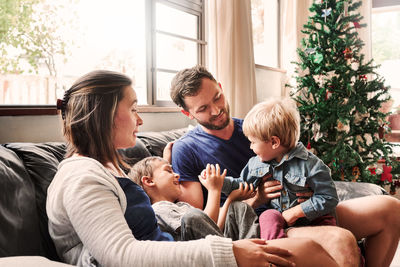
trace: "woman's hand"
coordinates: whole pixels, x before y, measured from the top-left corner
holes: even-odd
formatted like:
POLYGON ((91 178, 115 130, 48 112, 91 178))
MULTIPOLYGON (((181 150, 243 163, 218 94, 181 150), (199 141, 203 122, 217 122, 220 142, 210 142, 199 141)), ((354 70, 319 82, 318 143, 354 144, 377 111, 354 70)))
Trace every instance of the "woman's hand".
POLYGON ((252 267, 261 266, 266 267, 268 263, 273 264, 279 266, 295 266, 294 262, 287 259, 287 257, 292 256, 291 252, 286 249, 278 248, 280 247, 269 246, 267 241, 260 239, 244 239, 242 240, 238 240, 233 242, 233 250, 235 257, 237 263, 239 267, 252 267))
POLYGON ((255 194, 256 194, 254 189, 253 184, 248 185, 250 184, 246 183, 240 183, 239 188, 235 190, 234 190, 229 194, 228 198, 232 200, 233 201, 240 201, 248 199, 255 196, 255 194))
POLYGON ((164 149, 163 152, 163 158, 169 162, 170 164, 172 161, 172 147, 174 143, 174 141, 168 143, 167 144, 164 149))
POLYGON ((220 167, 218 163, 214 166, 213 164, 207 164, 206 169, 202 171, 200 177, 199 175, 199 180, 202 185, 209 191, 221 191, 223 183, 224 180, 227 172, 226 168, 221 175, 220 171, 220 167))

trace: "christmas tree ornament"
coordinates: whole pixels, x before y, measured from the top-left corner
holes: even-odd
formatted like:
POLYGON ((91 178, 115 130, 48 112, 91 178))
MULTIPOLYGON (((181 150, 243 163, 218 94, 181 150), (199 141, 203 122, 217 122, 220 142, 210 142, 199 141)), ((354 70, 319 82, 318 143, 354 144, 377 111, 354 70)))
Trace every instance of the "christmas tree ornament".
POLYGON ((376 171, 376 167, 371 167, 367 169, 370 171, 371 175, 376 175, 377 174, 376 171))
POLYGON ((344 175, 344 171, 342 168, 340 171, 340 178, 343 182, 345 180, 344 175))
POLYGON ((323 86, 325 82, 324 76, 319 74, 320 75, 313 75, 313 78, 315 82, 319 87, 323 87, 323 86))
POLYGON ((328 100, 332 95, 332 91, 327 90, 326 92, 325 99, 326 100, 328 100))
POLYGON ((352 175, 353 177, 352 182, 356 182, 359 178, 360 174, 360 171, 358 166, 354 166, 352 169, 352 175))
POLYGON ((391 195, 395 195, 396 193, 396 188, 394 184, 391 184, 390 189, 390 193, 391 195))
POLYGON ((378 130, 378 135, 380 139, 383 139, 384 137, 385 130, 383 126, 380 126, 378 130))
POLYGON ((323 135, 320 131, 320 124, 316 123, 315 122, 312 126, 313 137, 311 138, 314 139, 317 143, 319 139, 323 137, 323 135))
POLYGON ((316 52, 316 48, 307 48, 303 51, 308 55, 310 55, 315 53, 316 52))
POLYGON ((381 175, 381 181, 388 181, 390 184, 392 181, 392 176, 391 172, 392 170, 392 166, 388 166, 384 164, 382 167, 383 171, 381 175))
POLYGON ((322 10, 323 14, 322 13, 321 17, 325 18, 330 15, 331 15, 332 9, 330 8, 326 9, 324 9, 322 10))
POLYGON ((312 61, 317 64, 321 63, 323 60, 323 55, 321 53, 317 52, 315 54, 311 55, 312 61))
POLYGON ((371 134, 367 133, 365 135, 364 133, 364 138, 366 141, 366 145, 369 146, 372 144, 373 144, 373 139, 371 134))
POLYGON ((311 149, 311 144, 312 143, 308 142, 307 147, 308 150, 311 149))
POLYGON ((361 75, 360 74, 359 79, 362 80, 366 81, 367 80, 367 76, 365 75, 361 75))
POLYGON ((353 21, 353 24, 356 29, 361 28, 361 26, 357 21, 353 21))
POLYGON ((345 124, 340 121, 338 121, 337 128, 336 126, 337 131, 342 132, 349 133, 350 129, 350 126, 347 124, 345 124))
POLYGON ((352 51, 348 48, 346 48, 343 52, 345 60, 346 59, 351 59, 353 56, 352 51))

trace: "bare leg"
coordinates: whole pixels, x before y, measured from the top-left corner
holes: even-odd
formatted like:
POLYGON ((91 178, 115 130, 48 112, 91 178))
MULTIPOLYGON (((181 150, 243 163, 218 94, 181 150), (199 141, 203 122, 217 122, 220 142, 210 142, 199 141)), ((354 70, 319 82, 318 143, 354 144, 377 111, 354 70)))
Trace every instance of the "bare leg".
POLYGON ((296 267, 305 266, 314 266, 335 267, 339 266, 331 256, 326 252, 322 246, 315 242, 310 239, 302 238, 284 238, 282 239, 276 239, 267 241, 266 240, 267 244, 287 249, 292 252, 293 256, 289 258, 296 263, 296 267))
POLYGON ((337 207, 338 225, 349 230, 355 235, 357 239, 366 238, 366 266, 389 266, 394 256, 400 237, 400 201, 390 196, 379 196, 371 196, 353 199, 341 202, 337 207))
POLYGON ((359 266, 359 262, 360 258, 359 250, 354 235, 349 231, 345 229, 339 227, 333 226, 311 226, 309 227, 295 227, 290 229, 287 234, 289 238, 296 237, 305 237, 310 238, 322 246, 332 257, 338 264, 340 266, 355 266, 355 267, 359 266))

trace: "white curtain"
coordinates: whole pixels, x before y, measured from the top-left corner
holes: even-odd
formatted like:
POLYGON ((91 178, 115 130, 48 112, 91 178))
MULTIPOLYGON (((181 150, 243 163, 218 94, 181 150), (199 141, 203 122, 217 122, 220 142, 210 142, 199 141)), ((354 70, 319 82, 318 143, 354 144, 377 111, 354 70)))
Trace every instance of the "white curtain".
POLYGON ((231 108, 231 114, 235 117, 243 118, 256 102, 256 92, 255 69, 253 47, 251 13, 251 7, 250 0, 209 0, 207 5, 208 23, 208 68, 214 75, 221 84, 231 108))

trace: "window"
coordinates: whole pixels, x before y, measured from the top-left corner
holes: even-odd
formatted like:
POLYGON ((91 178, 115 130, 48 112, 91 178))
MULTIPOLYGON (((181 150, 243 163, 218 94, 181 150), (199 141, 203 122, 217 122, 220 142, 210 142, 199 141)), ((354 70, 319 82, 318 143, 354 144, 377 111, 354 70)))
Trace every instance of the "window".
POLYGON ((389 91, 394 101, 392 105, 393 110, 400 107, 400 78, 397 71, 400 69, 400 50, 398 49, 400 46, 400 4, 396 1, 385 0, 387 1, 374 1, 373 4, 371 23, 372 31, 372 55, 376 64, 382 65, 377 70, 378 73, 385 78, 385 83, 391 87, 389 91))
POLYGON ((279 30, 279 0, 251 0, 253 34, 254 52, 255 64, 277 68, 279 68, 279 30))
POLYGON ((36 106, 43 105, 55 105, 56 99, 62 97, 64 91, 68 89, 76 78, 95 69, 107 69, 124 73, 133 79, 138 98, 139 105, 162 106, 173 106, 168 93, 170 82, 175 73, 184 68, 204 63, 204 4, 202 0, 137 0, 133 1, 121 0, 98 0, 94 1, 80 0, 40 0, 36 1, 20 0, 7 7, 10 14, 16 16, 18 23, 0 20, 0 30, 9 29, 7 36, 0 36, 1 67, 0 72, 0 105, 36 106), (26 37, 18 39, 21 34, 26 37))

